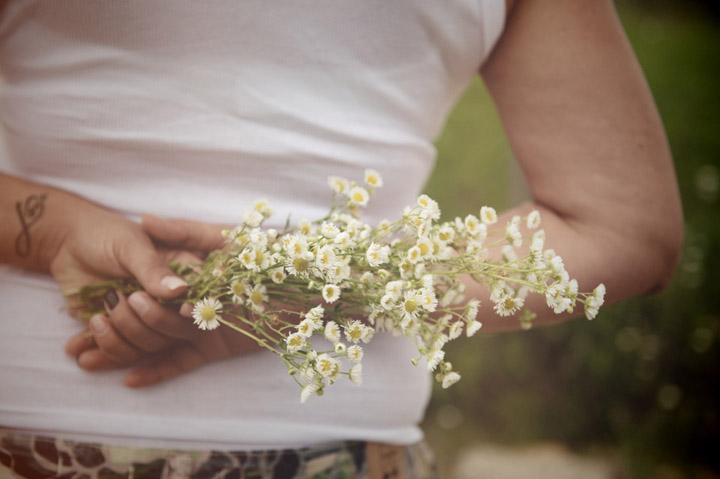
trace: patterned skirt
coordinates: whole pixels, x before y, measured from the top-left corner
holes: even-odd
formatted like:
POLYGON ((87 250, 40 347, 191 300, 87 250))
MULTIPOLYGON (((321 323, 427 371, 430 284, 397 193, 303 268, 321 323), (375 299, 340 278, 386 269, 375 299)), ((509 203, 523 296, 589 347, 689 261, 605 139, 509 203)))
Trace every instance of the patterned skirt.
POLYGON ((408 446, 395 446, 357 441, 348 441, 295 449, 249 451, 174 450, 139 448, 84 442, 57 438, 0 428, 0 478, 45 479, 55 478, 74 479, 319 479, 433 479, 438 477, 431 452, 423 442, 408 446))

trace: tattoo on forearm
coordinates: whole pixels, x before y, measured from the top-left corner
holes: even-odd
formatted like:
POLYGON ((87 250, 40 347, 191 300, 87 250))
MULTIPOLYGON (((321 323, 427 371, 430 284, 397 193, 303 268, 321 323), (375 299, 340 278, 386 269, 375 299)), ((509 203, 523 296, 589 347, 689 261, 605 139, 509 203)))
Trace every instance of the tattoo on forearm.
POLYGON ((30 227, 40 219, 44 211, 44 203, 46 195, 31 195, 24 202, 16 202, 16 209, 22 228, 16 239, 15 245, 16 253, 21 257, 26 257, 30 254, 31 248, 31 244, 30 227))

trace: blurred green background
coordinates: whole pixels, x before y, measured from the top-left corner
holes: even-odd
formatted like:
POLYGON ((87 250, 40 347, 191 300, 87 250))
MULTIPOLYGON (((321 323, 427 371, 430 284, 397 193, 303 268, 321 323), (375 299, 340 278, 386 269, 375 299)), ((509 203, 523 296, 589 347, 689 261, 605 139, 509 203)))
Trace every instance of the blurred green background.
MULTIPOLYGON (((683 198, 686 223, 684 253, 673 284, 659 295, 629 300, 604 310, 594 322, 578 320, 554 327, 460 341, 448 348, 448 355, 464 379, 448 390, 436 388, 424 428, 445 477, 454 479, 454 468, 462 452, 475 443, 517 447, 540 443, 559 443, 575 454, 605 459, 613 464, 613 477, 644 478, 720 478, 720 261, 720 27, 719 2, 667 1, 646 2, 625 0, 615 4, 652 89, 670 141, 683 198)), ((441 203, 446 218, 467 214, 470 205, 490 204, 502 209, 520 202, 526 194, 492 103, 478 79, 456 107, 438 144, 438 164, 426 192, 441 203)))

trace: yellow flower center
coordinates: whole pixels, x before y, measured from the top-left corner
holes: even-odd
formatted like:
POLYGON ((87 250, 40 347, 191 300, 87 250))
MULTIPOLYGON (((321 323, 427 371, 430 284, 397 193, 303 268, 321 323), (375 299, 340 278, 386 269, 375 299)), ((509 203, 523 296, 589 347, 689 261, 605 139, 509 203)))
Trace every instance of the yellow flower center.
POLYGON ((322 360, 321 362, 320 360, 320 370, 323 372, 328 372, 332 369, 332 365, 330 361, 326 360, 322 360))
POLYGON ((507 298, 504 302, 504 307, 509 310, 514 308, 515 306, 515 302, 513 298, 507 298))
POLYGON ((350 337, 354 340, 357 340, 361 338, 362 334, 362 333, 359 327, 356 327, 349 331, 349 332, 350 337))
POLYGON ((296 337, 291 338, 289 342, 289 346, 296 347, 298 347, 302 345, 302 338, 298 336, 294 336, 296 337))
POLYGON ((235 295, 240 296, 245 293, 245 287, 242 283, 238 282, 232 285, 232 290, 235 295))
POLYGON ((366 180, 368 184, 373 185, 373 186, 377 184, 377 177, 373 175, 369 175, 366 180))
POLYGON ((252 303, 256 305, 260 305, 261 304, 263 300, 263 296, 261 292, 259 291, 255 291, 250 295, 250 299, 252 303))
POLYGON ((308 268, 308 261, 303 258, 295 258, 293 261, 293 265, 294 269, 298 272, 305 272, 308 268))
POLYGON ((262 252, 258 250, 255 255, 255 261, 256 265, 260 265, 263 263, 264 257, 264 256, 262 252))
POLYGON ((201 319, 207 322, 211 321, 215 318, 216 314, 216 313, 215 309, 211 306, 207 305, 201 309, 200 313, 201 319))
POLYGON ((364 197, 363 193, 359 192, 355 192, 353 195, 353 200, 356 202, 360 203, 364 201, 364 197))
POLYGON ((414 312, 417 308, 417 304, 416 300, 412 299, 409 299, 405 301, 404 306, 405 310, 410 313, 414 312))
POLYGON ((426 255, 429 253, 429 247, 427 243, 423 242, 418 245, 421 255, 425 256, 426 255))
POLYGON ((442 232, 438 235, 442 242, 443 241, 449 241, 450 237, 450 233, 448 232, 442 232))

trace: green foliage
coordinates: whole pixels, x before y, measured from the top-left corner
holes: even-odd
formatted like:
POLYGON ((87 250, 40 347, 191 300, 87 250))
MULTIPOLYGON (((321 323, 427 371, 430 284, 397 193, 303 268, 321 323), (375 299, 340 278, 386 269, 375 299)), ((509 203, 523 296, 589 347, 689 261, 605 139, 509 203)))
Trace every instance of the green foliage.
MULTIPOLYGON (((515 443, 534 441, 558 441, 580 450, 599 447, 618 449, 631 477, 656 477, 670 466, 681 477, 695 477, 703 470, 720 471, 720 459, 714 446, 720 443, 720 383, 717 379, 720 365, 720 290, 720 158, 720 32, 716 18, 701 13, 687 3, 620 3, 621 18, 653 92, 667 131, 676 164, 686 220, 686 245, 674 283, 660 295, 630 300, 602 311, 594 323, 580 320, 549 328, 462 341, 447 348, 464 380, 448 390, 436 390, 425 427, 443 465, 450 463, 454 453, 470 440, 515 443)), ((455 109, 444 135, 438 141, 439 158, 437 169, 426 191, 443 205, 447 215, 464 214, 482 204, 508 206, 518 201, 509 184, 515 167, 507 160, 512 157, 488 97, 478 80, 455 109)))

